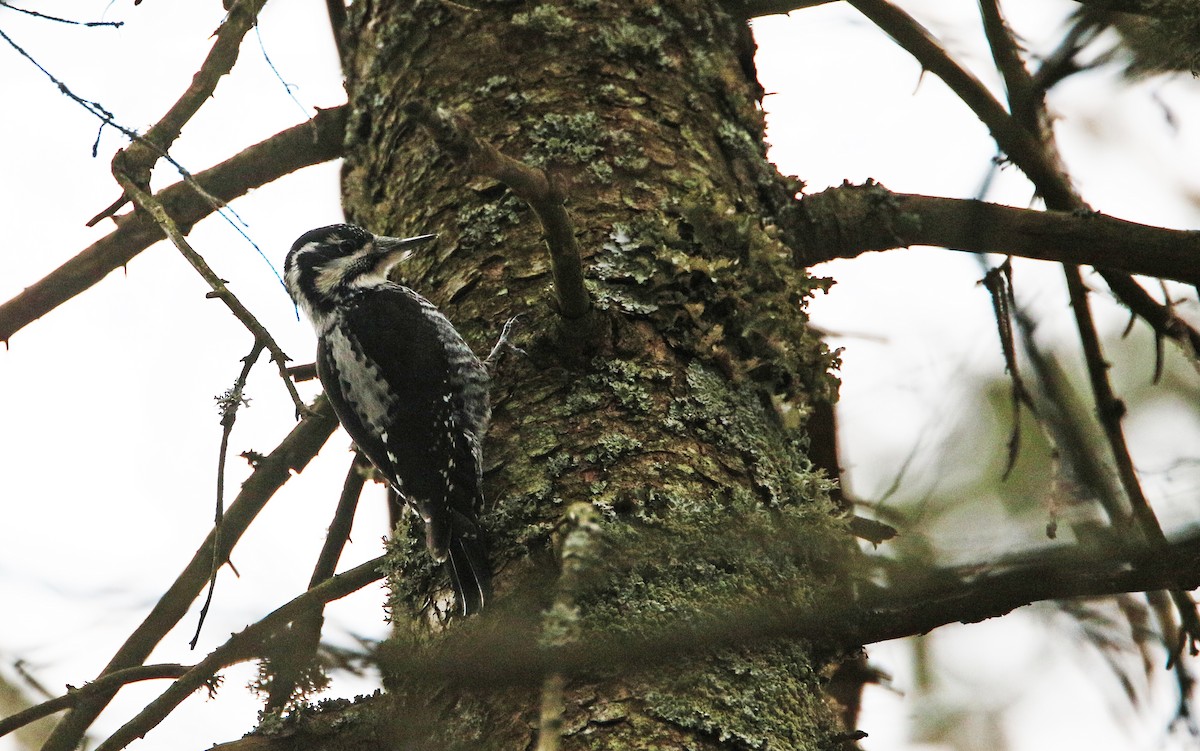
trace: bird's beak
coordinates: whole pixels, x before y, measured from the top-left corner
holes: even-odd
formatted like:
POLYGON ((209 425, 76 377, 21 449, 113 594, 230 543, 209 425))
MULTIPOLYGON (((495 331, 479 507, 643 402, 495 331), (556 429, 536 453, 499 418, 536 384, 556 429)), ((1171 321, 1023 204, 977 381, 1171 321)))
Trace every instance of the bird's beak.
POLYGON ((385 236, 376 236, 373 242, 376 252, 380 257, 379 266, 384 273, 394 265, 407 259, 414 249, 435 239, 437 234, 428 234, 405 238, 397 238, 385 236))

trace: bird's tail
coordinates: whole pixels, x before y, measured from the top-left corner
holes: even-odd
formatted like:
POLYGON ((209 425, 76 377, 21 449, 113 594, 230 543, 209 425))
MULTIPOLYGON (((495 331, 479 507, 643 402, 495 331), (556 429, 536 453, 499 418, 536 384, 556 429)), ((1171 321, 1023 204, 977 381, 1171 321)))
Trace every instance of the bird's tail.
POLYGON ((458 612, 464 616, 479 612, 491 595, 491 572, 486 549, 478 537, 459 534, 454 534, 451 539, 447 548, 447 556, 445 564, 456 597, 458 612))

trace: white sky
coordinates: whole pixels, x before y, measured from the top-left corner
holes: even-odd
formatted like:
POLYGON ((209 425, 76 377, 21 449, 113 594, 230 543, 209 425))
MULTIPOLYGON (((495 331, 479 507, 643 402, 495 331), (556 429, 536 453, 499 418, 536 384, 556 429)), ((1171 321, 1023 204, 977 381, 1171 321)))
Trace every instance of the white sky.
MULTIPOLYGON (((54 692, 93 677, 185 564, 210 527, 219 426, 212 396, 229 387, 252 342, 172 247, 161 243, 97 286, 16 334, 0 361, 0 465, 4 522, 0 526, 0 671, 19 658, 54 692)), ((809 191, 871 177, 898 191, 967 197, 976 193, 994 150, 985 130, 957 99, 852 9, 835 4, 755 23, 775 161, 809 182, 809 191)), ((846 348, 841 412, 845 458, 856 493, 867 498, 882 492, 913 445, 963 407, 956 384, 964 372, 992 378, 1002 371, 977 263, 966 254, 914 249, 823 266, 840 283, 813 307, 815 320, 846 348), (937 296, 922 300, 911 291, 928 288, 935 278, 937 296)), ((105 130, 98 159, 89 158, 98 123, 11 50, 0 46, 0 150, 6 174, 0 181, 0 299, 7 299, 110 230, 111 222, 89 230, 82 224, 118 195, 107 166, 120 135, 105 130)), ((1200 91, 1192 80, 1159 81, 1114 93, 1106 75, 1093 75, 1061 87, 1053 99, 1062 147, 1077 183, 1098 209, 1125 218, 1180 227, 1197 226, 1194 194, 1200 91), (1157 100, 1171 107, 1182 126, 1177 133, 1165 125, 1157 100)), ((125 124, 142 130, 156 121, 187 84, 211 44, 205 37, 220 21, 219 4, 146 2, 139 6, 52 2, 37 9, 84 20, 124 20, 121 30, 65 27, 0 10, 0 27, 78 94, 101 102, 125 124)), ((1160 720, 1114 715, 1109 696, 1091 687, 1097 667, 1075 651, 1052 648, 1034 616, 940 631, 934 647, 965 674, 1048 674, 1001 702, 1015 704, 1004 726, 1015 750, 1158 748, 1160 720)), ((189 663, 305 586, 341 483, 349 440, 339 432, 309 469, 272 501, 234 553, 241 580, 224 573, 198 652, 186 650, 196 617, 190 614, 151 659, 189 663)), ((171 153, 197 172, 303 118, 269 68, 252 32, 235 68, 171 153)), ((321 1, 268 4, 259 25, 266 50, 305 107, 339 105, 344 99, 321 1)), ((220 219, 209 218, 190 235, 193 243, 299 363, 312 358, 313 338, 263 261, 220 219)), ((306 229, 340 220, 336 164, 311 168, 257 191, 234 204, 250 235, 278 266, 293 239, 306 229)), ((236 737, 253 726, 258 703, 241 688, 252 671, 231 669, 216 703, 196 695, 136 748, 197 748, 236 737)), ((291 407, 272 367, 263 361, 248 384, 253 408, 241 412, 234 432, 227 488, 233 493, 246 474, 235 454, 276 446, 291 407)), ((973 4, 911 0, 908 7, 994 88, 973 4)), ((871 690, 864 719, 868 751, 906 750, 910 704, 884 690, 871 690)), ((1071 2, 1026 0, 1006 6, 1031 48, 1045 50, 1071 2)), ((383 635, 379 591, 374 588, 330 609, 333 636, 383 635)), ((377 487, 363 501, 342 569, 378 555, 386 523, 377 487)), ((1024 264, 1018 291, 1041 309, 1062 305, 1058 277, 1024 264)), ((109 733, 167 684, 155 683, 128 688, 100 720, 97 735, 109 733)), ((904 691, 912 688, 906 647, 885 644, 871 650, 904 691)), ((1155 461, 1184 450, 1194 457, 1199 426, 1167 407, 1181 421, 1170 446, 1152 445, 1155 461)), ((1029 185, 1011 168, 994 185, 990 199, 1027 206, 1029 185)), ((1114 306, 1099 303, 1097 312, 1106 330, 1120 330, 1126 319, 1114 306)), ((1067 318, 1048 321, 1043 335, 1070 341, 1067 318)), ((1182 504, 1195 498, 1192 484, 1167 489, 1182 504)), ((331 695, 351 695, 367 684, 343 680, 331 695)), ((158 188, 177 179, 160 169, 158 188)))

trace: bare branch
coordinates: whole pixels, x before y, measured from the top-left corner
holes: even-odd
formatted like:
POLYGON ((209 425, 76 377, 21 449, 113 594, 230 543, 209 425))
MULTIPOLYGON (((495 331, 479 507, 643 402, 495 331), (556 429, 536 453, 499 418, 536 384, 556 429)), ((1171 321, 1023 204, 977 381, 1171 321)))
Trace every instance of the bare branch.
MULTIPOLYGON (((1108 369, 1091 314, 1087 291, 1077 267, 1065 267, 1069 295, 1081 340, 1099 420, 1111 449, 1119 480, 1129 502, 1135 522, 1148 544, 1155 549, 1167 549, 1168 542, 1157 517, 1141 487, 1123 431, 1122 420, 1125 413, 1124 403, 1113 392, 1107 373, 1108 369)), ((1174 656, 1181 651, 1186 640, 1193 655, 1197 653, 1196 643, 1200 636, 1200 616, 1193 601, 1183 587, 1174 585, 1169 589, 1183 626, 1178 644, 1174 646, 1174 656)))
POLYGON ((958 251, 1005 254, 1040 260, 1096 266, 1122 272, 1173 279, 1187 283, 1200 283, 1200 232, 1165 229, 1123 220, 1096 213, 1022 209, 979 201, 894 193, 877 183, 871 182, 861 186, 845 185, 801 198, 795 205, 795 216, 784 226, 786 239, 795 252, 795 263, 807 266, 836 258, 853 258, 864 252, 920 245, 932 245, 958 251))
MULTIPOLYGON (((215 33, 216 39, 206 58, 183 94, 160 120, 145 135, 114 155, 113 171, 125 174, 143 191, 148 191, 150 173, 158 159, 169 151, 184 126, 213 94, 220 79, 230 71, 237 60, 242 38, 254 26, 258 13, 267 0, 236 0, 228 9, 226 17, 215 33)), ((107 215, 111 215, 123 205, 124 201, 119 201, 107 209, 107 215)))
MULTIPOLYGON (((989 129, 998 146, 1029 178, 1049 208, 1063 211, 1090 210, 1076 192, 1062 169, 1050 135, 1045 141, 1035 136, 1012 118, 979 80, 954 61, 922 25, 886 0, 847 0, 894 39, 926 68, 940 77, 976 114, 989 129)), ((1200 334, 1174 319, 1167 310, 1152 299, 1131 279, 1109 280, 1107 276, 1120 277, 1121 273, 1100 268, 1110 286, 1121 301, 1144 318, 1158 333, 1179 340, 1185 335, 1189 341, 1200 341, 1200 334), (1163 322, 1171 321, 1170 330, 1163 322)))
MULTIPOLYGON (((296 472, 301 472, 328 439, 337 425, 337 420, 325 397, 320 397, 310 408, 309 413, 270 454, 257 461, 252 474, 243 484, 238 495, 224 516, 218 549, 216 532, 211 532, 184 570, 161 598, 143 622, 128 638, 101 673, 100 677, 141 664, 162 639, 184 616, 207 582, 214 555, 225 560, 242 535, 270 498, 296 472)), ((42 751, 73 751, 87 729, 112 698, 116 690, 107 690, 81 699, 76 706, 55 728, 42 751)))
POLYGON ((943 80, 988 128, 999 148, 1026 173, 1049 207, 1060 208, 1075 201, 1073 190, 1057 162, 1049 158, 1042 146, 1042 142, 1013 119, 1002 105, 973 74, 957 63, 922 25, 902 10, 885 0, 847 0, 857 9, 893 38, 899 45, 915 57, 922 66, 943 80))
POLYGON ((406 112, 427 127, 440 147, 457 158, 466 160, 475 172, 492 178, 506 185, 516 195, 528 203, 538 216, 543 227, 545 240, 551 256, 551 266, 560 314, 567 319, 583 318, 591 308, 591 300, 584 283, 580 250, 575 237, 574 225, 564 206, 566 196, 562 187, 550 174, 500 153, 495 147, 478 139, 472 131, 470 121, 464 116, 433 109, 421 103, 414 102, 406 107, 406 112))
MULTIPOLYGON (((142 212, 117 217, 118 228, 0 306, 0 342, 7 342, 15 332, 97 283, 108 274, 125 265, 138 254, 165 236, 151 217, 142 212)), ((319 111, 313 120, 281 132, 196 175, 194 179, 211 194, 228 201, 302 168, 337 158, 342 154, 346 107, 319 111)), ((188 184, 180 182, 161 191, 156 196, 185 234, 199 221, 216 210, 188 184)))
POLYGON ((133 179, 124 173, 114 170, 114 175, 136 206, 150 214, 169 238, 203 279, 208 283, 212 291, 208 296, 221 300, 254 337, 255 342, 261 344, 268 350, 295 405, 297 418, 301 416, 306 409, 287 370, 287 363, 290 359, 282 350, 267 330, 233 293, 229 290, 224 281, 209 266, 202 256, 193 249, 182 232, 158 199, 141 189, 133 179))
POLYGON ((998 0, 979 0, 984 29, 994 61, 1005 82, 1010 111, 1017 120, 1030 133, 1041 133, 1043 128, 1044 103, 1031 75, 1021 57, 1018 45, 999 8, 998 0))
POLYGON ((74 706, 82 699, 93 694, 108 692, 130 683, 146 680, 177 678, 183 675, 189 670, 188 666, 177 664, 155 664, 129 668, 111 673, 80 688, 68 687, 68 693, 0 719, 0 738, 42 718, 74 706))
POLYGON ((210 680, 220 669, 258 656, 269 637, 292 621, 330 602, 346 596, 383 577, 385 556, 380 556, 343 573, 332 577, 278 608, 262 619, 235 634, 177 680, 161 695, 97 747, 95 751, 118 751, 147 733, 169 715, 183 700, 210 680))

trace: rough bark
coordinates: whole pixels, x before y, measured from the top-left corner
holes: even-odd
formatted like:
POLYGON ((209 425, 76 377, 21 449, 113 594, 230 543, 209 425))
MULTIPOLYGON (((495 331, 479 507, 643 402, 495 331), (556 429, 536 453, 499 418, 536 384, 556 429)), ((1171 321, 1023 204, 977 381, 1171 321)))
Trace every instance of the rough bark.
MULTIPOLYGON (((556 628, 584 639, 590 631, 635 634, 681 614, 772 593, 788 602, 805 602, 839 579, 850 544, 826 479, 806 457, 805 422, 816 404, 834 400, 833 357, 807 325, 804 301, 825 282, 796 274, 773 226, 796 190, 767 163, 749 31, 713 1, 614 3, 597 0, 531 5, 357 2, 351 7, 346 62, 351 107, 343 197, 349 219, 382 234, 439 232, 438 245, 400 270, 404 281, 436 301, 480 352, 486 351, 508 317, 521 314, 514 340, 526 353, 506 358, 492 384, 493 426, 485 446, 485 490, 494 508, 485 519, 498 569, 495 611, 531 613, 531 641, 556 628), (536 216, 503 186, 468 174, 467 166, 443 155, 404 110, 413 99, 470 115, 480 138, 565 180, 595 306, 585 319, 567 322, 553 310, 548 263, 536 216), (568 506, 581 500, 593 503, 602 524, 600 552, 586 562, 575 609, 538 620, 554 599, 558 562, 552 537, 568 506)), ((649 674, 574 676, 567 679, 561 748, 821 749, 839 746, 837 721, 821 690, 831 657, 782 641, 766 648, 727 650, 649 674)), ((433 687, 430 677, 388 672, 388 650, 437 649, 444 629, 430 626, 429 605, 443 585, 415 533, 393 544, 392 613, 398 635, 380 654, 389 691, 343 713, 335 747, 533 748, 537 736, 539 687, 455 696, 433 687)), ((317 741, 330 748, 329 713, 317 713, 276 732, 280 744, 300 748, 317 741)), ((449 630, 487 629, 488 613, 449 630)))

